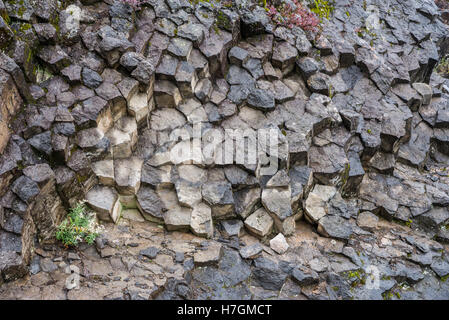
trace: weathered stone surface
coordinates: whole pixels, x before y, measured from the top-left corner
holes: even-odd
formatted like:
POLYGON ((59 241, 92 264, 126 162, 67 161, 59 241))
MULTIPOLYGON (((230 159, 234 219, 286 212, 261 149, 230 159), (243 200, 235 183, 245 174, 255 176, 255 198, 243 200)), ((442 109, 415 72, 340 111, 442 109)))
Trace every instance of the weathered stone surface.
POLYGON ((140 211, 145 219, 152 221, 159 222, 157 223, 163 222, 164 217, 164 213, 168 210, 166 206, 157 193, 150 187, 146 186, 142 186, 139 190, 137 194, 137 204, 140 211))
POLYGON ((331 186, 315 185, 314 189, 310 192, 305 202, 305 211, 307 215, 313 222, 317 222, 327 214, 327 203, 333 198, 337 191, 337 189, 331 186))
POLYGON ((178 106, 181 100, 181 96, 179 90, 173 83, 166 80, 155 81, 154 92, 155 103, 159 107, 169 107, 174 108, 178 106))
POLYGON ((274 223, 273 219, 267 212, 264 208, 260 208, 250 215, 245 221, 245 227, 251 232, 260 237, 264 237, 268 235, 272 230, 274 223))
POLYGON ((199 203, 193 207, 191 218, 190 226, 193 233, 199 236, 210 238, 213 234, 213 224, 211 210, 209 206, 203 203, 199 203))
POLYGON ((240 220, 227 220, 221 222, 221 225, 226 236, 230 237, 237 236, 237 237, 241 235, 243 230, 243 222, 240 220))
POLYGON ((12 191, 23 201, 27 203, 31 203, 40 192, 40 191, 39 187, 37 183, 31 179, 25 176, 22 176, 15 180, 12 186, 12 191))
POLYGON ((212 213, 213 217, 217 219, 233 217, 235 215, 234 204, 234 200, 231 185, 230 183, 222 182, 208 182, 203 185, 202 192, 203 200, 207 203, 212 207, 212 213))
POLYGON ((299 285, 304 286, 311 285, 316 283, 319 282, 319 278, 318 274, 314 271, 300 266, 301 267, 295 268, 292 272, 292 276, 293 278, 299 285))
POLYGON ((338 216, 331 215, 327 215, 320 219, 318 226, 318 232, 326 236, 338 239, 347 240, 352 233, 352 228, 348 221, 338 216))
POLYGON ((287 189, 282 188, 267 188, 262 191, 261 201, 263 205, 267 211, 274 219, 277 230, 287 235, 289 235, 293 233, 295 229, 295 221, 293 213, 291 206, 291 191, 288 187, 287 189))
POLYGON ((119 218, 117 216, 113 216, 114 208, 116 206, 118 198, 116 191, 109 187, 105 186, 97 186, 92 189, 86 194, 86 200, 89 206, 91 206, 94 210, 98 212, 100 219, 105 220, 109 220, 112 218, 113 221, 115 221, 119 218))
POLYGON ((175 187, 179 203, 184 206, 192 208, 200 202, 202 198, 201 191, 201 185, 198 183, 188 181, 181 179, 175 182, 175 187))
POLYGON ((245 259, 253 259, 259 256, 260 253, 262 252, 263 248, 259 243, 255 243, 255 244, 247 246, 244 247, 240 249, 240 255, 245 259))
POLYGON ((272 249, 279 254, 283 254, 288 250, 289 246, 283 234, 281 233, 280 233, 272 239, 270 241, 270 245, 271 249, 272 249))
POLYGON ((379 220, 377 216, 370 212, 366 211, 360 213, 357 218, 357 225, 362 228, 372 229, 377 227, 378 220, 379 220))
POLYGON ((120 194, 127 195, 131 195, 137 193, 140 187, 141 176, 142 160, 136 157, 128 159, 120 159, 114 160, 114 178, 116 187, 120 194))
POLYGON ((189 229, 191 222, 191 218, 192 210, 188 208, 179 207, 179 206, 171 209, 164 213, 164 221, 166 228, 170 231, 174 231, 178 230, 182 231, 186 231, 189 229))
POLYGON ((213 3, 181 0, 153 1, 136 9, 124 2, 85 0, 59 8, 55 0, 0 1, 0 97, 0 283, 28 274, 27 265, 32 260, 30 278, 0 290, 0 299, 48 298, 161 299, 269 299, 273 298, 342 299, 363 298, 448 299, 449 286, 440 279, 447 276, 447 249, 437 242, 448 243, 449 195, 447 175, 449 148, 448 84, 438 65, 447 48, 446 14, 430 1, 391 2, 395 10, 380 9, 381 29, 363 2, 337 3, 328 20, 320 22, 319 32, 273 22, 265 10, 255 2, 213 3), (95 243, 100 254, 91 254, 92 247, 81 245, 76 260, 85 267, 79 291, 55 278, 74 258, 39 242, 50 240, 67 209, 85 198, 101 220, 114 220, 120 225, 104 224, 106 232, 95 243), (278 140, 271 149, 264 136, 246 141, 257 144, 256 163, 240 163, 243 147, 237 143, 228 150, 224 139, 240 137, 228 129, 256 130, 270 128, 278 140), (375 265, 383 276, 377 289, 368 290, 349 274, 364 267, 375 265), (199 132, 203 139, 201 147, 214 147, 195 156, 184 155, 199 132), (286 251, 285 234, 296 247, 286 251), (105 276, 114 280, 107 286, 97 281, 105 276), (266 176, 266 163, 277 166, 266 176), (412 226, 390 228, 397 222, 412 226), (220 242, 223 250, 209 250, 220 242))
POLYGON ((204 250, 195 253, 194 256, 194 261, 195 265, 200 266, 204 266, 217 264, 222 254, 222 246, 219 244, 211 244, 204 250))
POLYGON ((275 107, 275 100, 273 96, 268 92, 264 90, 258 89, 251 89, 247 97, 247 104, 251 107, 264 111, 269 111, 274 109, 275 107))
POLYGON ((216 73, 224 75, 225 74, 224 70, 226 70, 227 62, 227 52, 231 45, 232 39, 232 34, 224 31, 220 31, 219 33, 211 32, 209 37, 206 38, 202 43, 199 48, 204 55, 209 61, 209 70, 211 74, 216 74, 216 73))

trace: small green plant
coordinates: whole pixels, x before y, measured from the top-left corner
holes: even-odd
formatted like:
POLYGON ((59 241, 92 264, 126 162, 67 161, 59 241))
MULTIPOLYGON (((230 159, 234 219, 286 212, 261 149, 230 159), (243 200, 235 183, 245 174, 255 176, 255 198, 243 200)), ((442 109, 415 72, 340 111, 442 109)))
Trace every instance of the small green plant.
POLYGON ((435 71, 439 74, 444 77, 449 78, 449 56, 446 56, 442 58, 436 66, 435 69, 435 71))
POLYGON ((359 270, 348 271, 344 273, 349 281, 351 282, 351 286, 354 287, 356 287, 360 285, 365 285, 367 277, 367 276, 364 270, 363 269, 359 269, 359 270))
POLYGON ((405 223, 406 226, 410 228, 411 228, 413 221, 410 219, 408 219, 405 223))
POLYGON ((332 0, 312 0, 314 1, 309 1, 311 10, 313 12, 320 18, 320 21, 323 21, 324 18, 328 20, 334 10, 334 1, 332 0))
POLYGON ((81 201, 78 205, 70 210, 67 216, 58 227, 56 234, 56 239, 61 241, 66 247, 75 246, 84 241, 89 244, 92 244, 100 233, 101 228, 95 220, 94 214, 88 211, 84 203, 81 201))

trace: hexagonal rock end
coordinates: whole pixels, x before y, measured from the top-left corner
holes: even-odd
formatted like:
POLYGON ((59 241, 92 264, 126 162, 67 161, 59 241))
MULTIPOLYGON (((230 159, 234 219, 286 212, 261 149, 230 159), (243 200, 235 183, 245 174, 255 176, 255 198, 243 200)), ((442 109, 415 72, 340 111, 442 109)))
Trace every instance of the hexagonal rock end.
POLYGON ((114 188, 109 187, 100 185, 97 185, 89 191, 86 195, 86 199, 87 203, 97 214, 100 220, 117 222, 120 215, 121 206, 118 200, 118 195, 114 188))

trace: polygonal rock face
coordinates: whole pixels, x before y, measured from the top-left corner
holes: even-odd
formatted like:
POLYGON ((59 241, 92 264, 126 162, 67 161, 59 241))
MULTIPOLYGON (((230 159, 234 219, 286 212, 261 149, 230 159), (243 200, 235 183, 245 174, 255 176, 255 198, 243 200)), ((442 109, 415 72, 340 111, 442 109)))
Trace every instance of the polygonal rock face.
POLYGON ((247 98, 247 102, 249 106, 263 111, 267 111, 271 110, 275 108, 275 104, 274 97, 268 92, 264 90, 258 89, 252 89, 249 94, 247 98))
POLYGON ((104 161, 99 161, 92 164, 92 169, 95 174, 98 178, 100 183, 104 185, 113 186, 114 184, 114 164, 113 160, 102 160, 104 161))
POLYGON ((203 250, 195 253, 194 256, 194 261, 195 265, 200 266, 213 265, 218 263, 222 255, 222 246, 219 244, 213 244, 206 249, 208 250, 203 250))
POLYGON ((318 232, 326 236, 338 239, 347 240, 352 233, 352 229, 351 226, 347 220, 338 216, 331 215, 323 217, 319 222, 318 227, 318 232))
POLYGON ((280 232, 277 236, 270 240, 270 245, 271 249, 272 249, 279 254, 283 254, 284 253, 288 250, 289 246, 283 234, 281 233, 280 232))
POLYGON ((190 227, 193 233, 199 236, 209 238, 213 236, 213 224, 211 210, 209 206, 203 203, 199 203, 194 206, 191 215, 190 227))
POLYGON ((206 182, 202 188, 202 192, 203 200, 209 204, 212 208, 212 213, 215 218, 223 218, 232 217, 234 214, 234 200, 231 187, 231 184, 224 182, 206 182))
POLYGON ((181 179, 175 182, 175 187, 179 203, 184 206, 192 208, 201 201, 202 197, 201 192, 201 185, 197 183, 192 183, 181 179))
POLYGON ((273 65, 281 69, 284 74, 286 74, 294 67, 296 56, 297 58, 298 53, 297 49, 286 42, 280 42, 276 43, 273 49, 273 65))
POLYGON ((295 227, 295 217, 291 205, 291 188, 267 188, 262 191, 262 195, 261 199, 264 207, 274 220, 277 231, 284 233, 286 235, 290 235, 294 233, 295 227))
POLYGON ((154 190, 148 187, 141 187, 137 195, 137 205, 140 211, 144 218, 150 221, 154 221, 159 222, 163 221, 163 213, 167 210, 159 197, 154 190))
POLYGON ((290 203, 291 192, 287 187, 286 189, 282 188, 267 188, 262 191, 262 203, 267 210, 269 212, 277 216, 280 220, 284 220, 289 217, 293 214, 290 203))
POLYGON ((86 201, 93 209, 99 213, 99 218, 103 220, 110 220, 112 216, 116 203, 118 199, 118 196, 116 192, 113 188, 105 186, 97 186, 92 189, 86 194, 86 201))
POLYGON ((132 158, 128 159, 120 159, 114 161, 114 176, 117 189, 121 194, 128 195, 136 194, 140 188, 141 174, 142 160, 137 158, 132 158))
MULTIPOLYGON (((0 0, 0 67, 0 219, 0 282, 27 273, 26 266, 33 238, 52 234, 66 207, 85 198, 101 219, 118 222, 121 214, 134 232, 133 221, 149 220, 166 226, 169 231, 189 231, 198 236, 213 239, 209 248, 203 241, 194 251, 181 249, 199 265, 219 264, 219 268, 196 269, 188 289, 193 292, 204 278, 211 277, 214 286, 227 293, 266 298, 267 290, 282 290, 282 297, 292 295, 293 282, 283 286, 288 274, 298 285, 307 286, 320 282, 317 272, 327 272, 326 286, 302 291, 309 298, 352 298, 346 287, 319 293, 320 288, 337 287, 342 272, 358 268, 366 261, 351 252, 354 242, 382 259, 397 262, 403 258, 430 268, 441 278, 447 275, 447 264, 439 246, 403 236, 392 233, 374 241, 384 223, 377 223, 377 214, 414 225, 442 241, 448 241, 449 197, 447 170, 449 151, 449 81, 433 71, 447 44, 446 12, 442 11, 442 20, 433 1, 392 1, 392 10, 382 10, 382 28, 366 16, 362 1, 352 1, 348 8, 337 4, 331 15, 314 31, 302 26, 284 25, 256 1, 153 1, 137 9, 122 1, 83 0, 59 11, 54 0, 0 0), (287 236, 296 232, 296 221, 303 217, 322 235, 340 240, 335 242, 319 238, 320 253, 304 244, 288 254, 300 261, 278 263, 259 256, 253 265, 243 263, 234 249, 241 245, 240 256, 254 260, 262 252, 262 245, 244 246, 237 238, 247 231, 263 239, 275 235, 269 245, 279 255, 288 252, 287 236), (246 285, 250 270, 254 270, 254 277, 264 292, 246 285), (227 137, 236 142, 248 132, 257 134, 227 148, 227 137), (222 251, 214 236, 231 248, 222 251), (189 152, 194 144, 202 146, 200 152, 189 152), (330 247, 337 255, 320 255, 330 247), (214 219, 221 219, 214 235, 214 219), (270 129, 269 134, 259 136, 263 129, 270 129), (356 241, 348 241, 354 230, 356 241)), ((162 293, 128 289, 131 299, 145 292, 145 298, 183 294, 183 285, 177 286, 183 268, 155 248, 141 251, 141 255, 158 260, 149 266, 176 276, 176 290, 171 290, 172 282, 167 282, 162 293)), ((417 281, 424 277, 419 267, 406 264, 381 270, 390 278, 381 285, 389 290, 396 280, 417 281)), ((406 298, 443 294, 448 290, 409 290, 406 298)), ((45 272, 56 268, 49 257, 41 263, 45 272)), ((101 249, 101 257, 109 257, 119 247, 101 249)), ((380 290, 372 290, 367 294, 379 298, 380 290)), ((272 1, 268 4, 293 3, 288 0, 272 1)), ((165 240, 162 247, 180 244, 165 240)), ((434 277, 433 273, 426 275, 427 286, 434 277)), ((162 277, 150 288, 161 287, 162 277)), ((190 269, 191 260, 186 260, 185 269, 190 269)))
POLYGON ((174 109, 168 108, 161 108, 154 111, 151 115, 151 119, 150 124, 151 128, 157 131, 161 131, 167 129, 172 130, 185 124, 185 119, 183 115, 178 111, 174 109))
POLYGON ((170 43, 167 49, 171 54, 175 56, 184 60, 185 60, 189 59, 192 48, 192 42, 189 41, 181 38, 173 38, 170 43))
POLYGON ((264 237, 270 234, 273 228, 274 222, 271 216, 267 212, 264 208, 259 208, 245 220, 245 227, 251 232, 256 235, 260 237, 264 237))
POLYGON ((333 198, 337 191, 335 187, 330 186, 316 185, 312 191, 309 194, 305 202, 305 211, 308 217, 314 222, 318 221, 327 214, 327 203, 333 198))
POLYGON ((257 204, 260 203, 261 189, 257 187, 258 188, 254 188, 244 189, 234 193, 235 205, 235 209, 236 213, 244 219, 252 212, 257 204))
POLYGON ((137 94, 136 94, 131 98, 129 102, 128 109, 131 115, 134 116, 138 124, 143 122, 145 121, 147 116, 151 110, 150 106, 150 102, 148 100, 148 95, 145 93, 139 93, 137 94))
POLYGON ((154 88, 154 92, 155 102, 158 107, 167 107, 172 108, 177 107, 181 100, 181 96, 179 90, 172 82, 165 80, 156 81, 154 88))
POLYGON ((13 183, 12 187, 12 191, 22 200, 27 203, 29 203, 33 201, 35 197, 39 194, 40 191, 37 183, 29 178, 25 176, 21 176, 13 183))
POLYGON ((259 244, 261 243, 257 243, 249 246, 246 246, 240 249, 240 255, 245 259, 253 259, 260 255, 261 251, 262 253, 263 247, 259 244))
POLYGON ((149 163, 144 163, 142 167, 141 180, 142 184, 148 185, 154 188, 168 188, 173 185, 172 180, 172 167, 167 165, 167 166, 154 167, 148 164, 149 163))
POLYGON ((164 222, 166 226, 169 231, 174 231, 179 230, 186 231, 190 228, 192 210, 188 208, 180 207, 180 206, 169 210, 164 213, 164 222))

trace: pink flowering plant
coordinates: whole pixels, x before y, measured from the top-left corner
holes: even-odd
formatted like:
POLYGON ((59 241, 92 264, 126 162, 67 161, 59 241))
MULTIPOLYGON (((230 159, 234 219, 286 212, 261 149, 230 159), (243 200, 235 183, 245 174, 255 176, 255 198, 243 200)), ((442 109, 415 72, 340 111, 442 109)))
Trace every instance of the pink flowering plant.
POLYGON ((271 4, 267 6, 267 10, 268 14, 271 19, 275 24, 284 26, 290 28, 297 26, 305 30, 312 31, 316 31, 320 21, 316 14, 310 11, 308 7, 304 6, 297 0, 292 0, 294 6, 287 3, 283 3, 277 7, 271 4))

